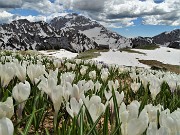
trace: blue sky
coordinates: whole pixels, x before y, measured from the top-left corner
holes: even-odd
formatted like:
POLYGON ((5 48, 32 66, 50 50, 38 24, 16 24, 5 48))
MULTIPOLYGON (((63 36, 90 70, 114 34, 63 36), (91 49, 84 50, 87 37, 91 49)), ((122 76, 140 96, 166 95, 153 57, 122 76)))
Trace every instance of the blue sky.
POLYGON ((97 21, 110 29, 122 35, 127 37, 148 36, 152 36, 156 35, 165 31, 170 31, 176 29, 180 29, 180 1, 178 0, 117 0, 83 0, 36 0, 38 1, 32 0, 14 0, 13 4, 11 0, 2 1, 0 0, 0 23, 8 23, 15 19, 21 19, 25 18, 31 21, 36 21, 40 20, 49 21, 54 17, 58 16, 62 13, 67 12, 67 13, 72 12, 83 14, 88 17, 92 19, 97 21))
MULTIPOLYGON (((139 36, 146 37, 151 37, 159 34, 166 31, 171 31, 176 29, 180 29, 180 26, 176 26, 160 25, 145 25, 140 22, 135 22, 135 26, 132 26, 120 28, 109 28, 112 30, 124 36, 129 37, 135 37, 139 36)), ((138 18, 138 20, 142 20, 140 19, 138 18)))

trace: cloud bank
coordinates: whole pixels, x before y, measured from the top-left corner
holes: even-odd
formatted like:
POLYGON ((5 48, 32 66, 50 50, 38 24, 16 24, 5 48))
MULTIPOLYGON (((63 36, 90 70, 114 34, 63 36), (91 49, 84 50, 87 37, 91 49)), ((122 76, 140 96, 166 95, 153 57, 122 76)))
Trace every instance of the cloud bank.
POLYGON ((95 20, 96 20, 105 25, 111 27, 119 27, 130 26, 134 25, 134 21, 138 18, 142 18, 142 23, 146 25, 163 25, 176 26, 180 26, 180 0, 123 0, 56 0, 52 2, 48 0, 0 0, 0 23, 8 22, 14 19, 19 19, 24 18, 28 19, 32 21, 41 20, 47 21, 56 16, 60 15, 60 13, 68 10, 72 10, 76 12, 79 12, 88 16, 95 20), (40 15, 36 16, 31 15, 27 16, 15 15, 8 11, 13 8, 28 9, 39 11, 40 15))
POLYGON ((149 25, 164 25, 179 26, 180 24, 180 19, 179 21, 180 15, 180 0, 163 0, 165 1, 159 0, 108 0, 100 0, 96 3, 95 0, 88 1, 90 0, 69 0, 68 2, 66 0, 62 1, 61 1, 65 7, 74 10, 86 12, 93 18, 100 21, 105 22, 114 23, 118 22, 124 24, 125 26, 134 25, 133 20, 135 20, 140 17, 143 19, 143 23, 149 25))

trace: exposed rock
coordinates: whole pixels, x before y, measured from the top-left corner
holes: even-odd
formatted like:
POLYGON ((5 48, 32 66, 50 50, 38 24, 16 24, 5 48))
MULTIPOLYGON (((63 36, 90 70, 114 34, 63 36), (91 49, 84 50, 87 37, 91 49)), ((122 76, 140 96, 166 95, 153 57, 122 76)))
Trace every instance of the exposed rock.
POLYGON ((180 47, 180 29, 175 30, 170 32, 165 32, 153 37, 147 37, 127 38, 109 30, 99 23, 81 15, 73 13, 71 14, 67 14, 64 16, 57 17, 51 20, 49 24, 43 21, 37 22, 31 22, 25 19, 18 20, 14 21, 9 24, 4 24, 0 25, 0 49, 23 50, 37 50, 60 49, 64 49, 69 50, 73 52, 79 52, 87 50, 96 48, 105 49, 116 49, 130 47, 134 47, 148 45, 159 45, 166 46, 179 49, 180 47))

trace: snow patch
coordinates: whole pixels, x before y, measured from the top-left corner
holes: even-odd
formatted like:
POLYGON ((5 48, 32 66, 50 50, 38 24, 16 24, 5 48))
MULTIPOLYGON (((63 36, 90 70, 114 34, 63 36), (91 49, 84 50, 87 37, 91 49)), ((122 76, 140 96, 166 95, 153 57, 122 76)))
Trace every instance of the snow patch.
POLYGON ((47 56, 52 56, 58 58, 66 58, 71 59, 69 58, 74 58, 79 54, 77 53, 73 53, 64 49, 60 49, 59 51, 50 51, 52 52, 44 51, 38 51, 41 53, 47 56))
POLYGON ((118 51, 115 52, 111 50, 108 52, 101 52, 101 56, 98 57, 93 59, 93 60, 102 61, 108 64, 115 64, 129 66, 143 67, 148 68, 149 66, 143 64, 138 61, 139 60, 156 60, 161 62, 165 64, 178 65, 180 65, 180 50, 164 47, 160 47, 160 48, 153 50, 149 50, 135 49, 131 49, 133 50, 141 52, 146 54, 147 55, 135 53, 122 52, 118 51))

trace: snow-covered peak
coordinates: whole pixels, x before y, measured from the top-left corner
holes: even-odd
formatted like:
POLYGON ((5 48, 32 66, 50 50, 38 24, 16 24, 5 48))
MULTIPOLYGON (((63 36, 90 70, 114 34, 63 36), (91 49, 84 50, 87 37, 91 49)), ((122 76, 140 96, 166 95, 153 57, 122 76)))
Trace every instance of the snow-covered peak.
POLYGON ((57 29, 60 29, 65 31, 71 29, 73 32, 80 33, 84 34, 99 45, 99 47, 112 48, 116 48, 131 47, 131 40, 116 33, 109 30, 99 23, 90 19, 90 18, 85 17, 85 16, 73 13, 72 14, 68 14, 62 17, 58 17, 54 19, 50 22, 51 26, 52 26, 57 29))
POLYGON ((172 46, 176 48, 180 48, 180 44, 177 43, 180 41, 180 29, 178 29, 168 32, 164 32, 158 35, 153 37, 153 41, 157 44, 163 45, 166 46, 171 46, 172 48, 172 46), (175 42, 175 46, 174 44, 175 42))
POLYGON ((51 49, 61 49, 63 48, 75 52, 79 52, 91 49, 98 48, 110 48, 117 49, 127 47, 135 47, 141 45, 150 45, 154 44, 163 45, 175 48, 180 48, 180 30, 178 29, 171 32, 162 33, 156 36, 152 37, 147 37, 127 38, 109 30, 99 23, 85 16, 74 13, 68 14, 66 13, 51 20, 51 22, 49 23, 43 21, 35 22, 31 22, 25 19, 16 20, 9 24, 4 24, 0 25, 0 49, 15 49, 20 50, 35 49, 39 50, 46 49, 44 50, 51 49))
POLYGON ((43 21, 35 22, 29 22, 28 20, 22 19, 20 20, 16 20, 9 24, 4 24, 0 26, 0 49, 10 49, 23 50, 34 49, 39 50, 58 49, 62 49, 62 48, 75 52, 79 52, 95 48, 96 44, 96 43, 85 35, 81 33, 76 32, 75 33, 73 29, 60 30, 62 29, 56 29, 47 23, 43 21))

